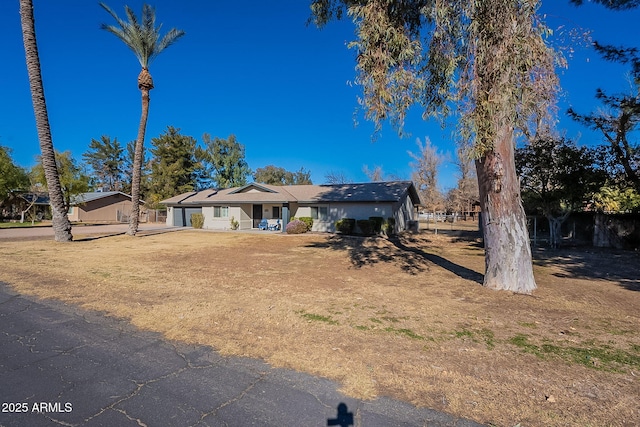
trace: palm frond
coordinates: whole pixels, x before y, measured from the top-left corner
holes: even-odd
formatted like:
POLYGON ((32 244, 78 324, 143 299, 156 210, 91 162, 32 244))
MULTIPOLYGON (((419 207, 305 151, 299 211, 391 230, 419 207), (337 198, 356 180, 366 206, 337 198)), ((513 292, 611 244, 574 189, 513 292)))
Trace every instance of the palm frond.
MULTIPOLYGON (((151 6, 147 4, 144 4, 142 13, 143 19, 143 27, 146 31, 155 32, 155 9, 151 6)), ((159 33, 159 27, 158 30, 159 33)))
POLYGON ((161 38, 160 31, 161 33, 162 24, 156 27, 156 21, 155 8, 144 3, 140 21, 129 6, 125 6, 126 21, 117 16, 115 12, 104 3, 99 3, 116 21, 118 25, 112 25, 102 24, 101 28, 113 34, 132 50, 143 68, 148 68, 151 62, 165 49, 172 44, 179 38, 185 34, 183 30, 178 30, 174 28, 170 30, 161 38))
MULTIPOLYGON (((127 24, 127 23, 120 18, 118 16, 109 6, 102 2, 98 4, 105 9, 116 21, 120 26, 124 28, 127 24)), ((103 28, 106 24, 102 24, 103 28)))
POLYGON ((128 6, 125 6, 125 12, 127 16, 128 22, 129 20, 128 26, 130 26, 133 30, 138 31, 141 29, 134 11, 128 6))
POLYGON ((159 53, 174 43, 186 33, 182 30, 178 30, 174 28, 167 32, 158 44, 157 47, 157 53, 159 53))

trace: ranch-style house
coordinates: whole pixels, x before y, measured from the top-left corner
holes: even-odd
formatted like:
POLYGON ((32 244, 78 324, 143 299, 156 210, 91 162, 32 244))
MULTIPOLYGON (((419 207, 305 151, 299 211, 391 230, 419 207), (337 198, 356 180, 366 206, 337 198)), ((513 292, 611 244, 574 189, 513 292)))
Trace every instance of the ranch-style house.
POLYGON ((282 230, 292 217, 313 217, 313 231, 324 232, 335 232, 335 221, 343 218, 366 219, 372 217, 395 218, 396 232, 409 229, 418 218, 418 207, 422 204, 414 184, 410 181, 393 181, 352 184, 301 185, 279 186, 255 183, 228 189, 212 189, 185 193, 160 202, 167 207, 167 225, 191 227, 191 215, 197 213, 204 215, 204 229, 226 230, 231 228, 231 220, 237 221, 239 230, 256 229, 265 218, 270 225, 278 224, 282 230))

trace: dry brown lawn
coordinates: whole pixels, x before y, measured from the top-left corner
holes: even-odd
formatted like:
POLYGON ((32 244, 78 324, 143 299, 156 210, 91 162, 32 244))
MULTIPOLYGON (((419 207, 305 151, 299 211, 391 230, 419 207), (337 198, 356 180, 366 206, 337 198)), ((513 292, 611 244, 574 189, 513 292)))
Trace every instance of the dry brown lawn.
POLYGON ((339 380, 345 393, 364 399, 385 395, 497 426, 640 426, 640 258, 637 253, 574 249, 536 255, 535 272, 539 288, 531 297, 487 290, 480 285, 484 262, 482 249, 475 240, 425 232, 392 240, 315 234, 295 235, 184 231, 134 238, 118 236, 58 244, 44 240, 2 242, 0 278, 22 293, 61 300, 128 320, 138 327, 163 333, 167 338, 212 346, 224 354, 262 358, 271 364, 339 380))

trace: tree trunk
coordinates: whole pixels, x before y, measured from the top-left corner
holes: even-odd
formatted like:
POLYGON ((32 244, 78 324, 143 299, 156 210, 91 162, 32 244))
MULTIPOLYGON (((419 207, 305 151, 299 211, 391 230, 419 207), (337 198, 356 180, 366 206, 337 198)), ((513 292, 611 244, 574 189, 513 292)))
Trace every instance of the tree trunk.
MULTIPOLYGON (((25 213, 26 213, 33 207, 36 202, 38 198, 37 195, 32 195, 32 200, 26 209, 22 210, 21 211, 21 218, 20 223, 24 223, 25 213)), ((35 219, 35 211, 34 213, 32 219, 35 219)), ((35 220, 32 220, 32 225, 34 221, 35 220)))
POLYGON ((513 129, 504 128, 498 133, 494 149, 476 162, 476 166, 480 197, 482 225, 484 232, 485 256, 485 265, 484 286, 493 289, 510 291, 527 294, 531 293, 536 287, 532 269, 532 259, 525 214, 520 197, 519 181, 515 169, 513 129))
POLYGON ((132 207, 129 222, 129 227, 127 234, 131 236, 135 236, 138 230, 140 207, 140 199, 141 181, 142 167, 144 152, 144 141, 148 116, 149 104, 150 99, 149 94, 149 89, 141 87, 142 97, 142 111, 134 153, 134 161, 133 166, 131 194, 132 198, 132 207))
POLYGON ((47 184, 52 212, 52 223, 56 242, 67 242, 72 241, 71 224, 68 218, 63 196, 58 172, 45 99, 36 39, 32 0, 20 0, 20 11, 23 39, 25 50, 27 67, 38 136, 40 145, 42 163, 47 184))
POLYGON ((562 239, 561 228, 562 225, 566 220, 570 214, 570 210, 559 217, 555 217, 551 214, 545 214, 549 224, 550 236, 550 247, 555 249, 559 247, 562 239))
POLYGON ((561 234, 561 226, 563 221, 559 218, 550 217, 547 217, 549 223, 550 241, 550 248, 556 249, 560 246, 561 234))

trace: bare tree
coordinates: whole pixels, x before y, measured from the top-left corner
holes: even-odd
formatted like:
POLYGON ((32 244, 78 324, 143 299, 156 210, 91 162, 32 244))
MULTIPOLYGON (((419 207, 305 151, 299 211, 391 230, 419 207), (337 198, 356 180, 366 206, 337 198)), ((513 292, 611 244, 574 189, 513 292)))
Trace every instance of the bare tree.
POLYGON ((326 183, 331 184, 346 184, 351 182, 351 181, 346 175, 343 171, 330 171, 325 175, 325 179, 326 183))
POLYGON ((369 169, 368 165, 364 165, 362 169, 363 172, 368 178, 371 182, 379 182, 384 181, 384 173, 382 167, 378 165, 374 166, 373 170, 369 169))
POLYGON ((419 151, 415 153, 408 151, 409 156, 415 161, 409 163, 413 170, 412 179, 421 197, 425 207, 429 211, 435 213, 444 207, 444 198, 438 187, 437 177, 438 171, 438 167, 443 163, 445 156, 438 152, 437 147, 433 146, 428 137, 423 144, 419 137, 416 141, 419 151))
POLYGON ((479 201, 479 193, 477 179, 474 162, 471 153, 472 147, 468 145, 462 145, 457 149, 455 164, 459 171, 458 175, 457 186, 454 192, 454 203, 466 218, 466 213, 471 211, 472 205, 479 201))

